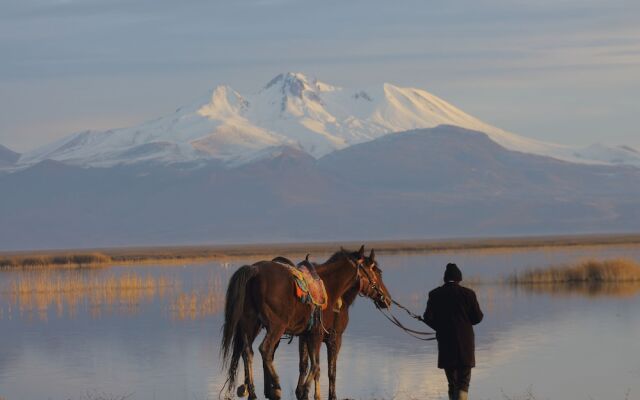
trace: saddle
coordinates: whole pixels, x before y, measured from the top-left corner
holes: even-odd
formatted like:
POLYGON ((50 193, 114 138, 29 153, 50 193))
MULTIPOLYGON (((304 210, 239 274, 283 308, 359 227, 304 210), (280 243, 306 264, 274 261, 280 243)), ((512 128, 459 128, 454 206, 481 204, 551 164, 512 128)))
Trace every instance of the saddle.
POLYGON ((313 264, 309 261, 308 258, 295 265, 289 260, 283 257, 278 257, 272 260, 286 266, 291 274, 296 284, 296 295, 304 304, 310 304, 323 310, 327 309, 328 303, 328 296, 323 282, 317 273, 313 264))

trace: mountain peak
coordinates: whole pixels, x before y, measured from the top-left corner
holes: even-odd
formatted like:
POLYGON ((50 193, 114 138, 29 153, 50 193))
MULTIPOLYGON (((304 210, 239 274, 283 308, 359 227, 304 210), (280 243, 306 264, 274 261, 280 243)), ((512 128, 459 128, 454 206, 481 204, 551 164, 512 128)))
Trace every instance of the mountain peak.
POLYGON ((302 99, 305 92, 317 94, 319 92, 323 92, 336 90, 337 88, 331 85, 318 81, 315 77, 311 77, 299 72, 286 72, 278 75, 272 79, 265 85, 264 90, 276 88, 276 90, 281 91, 283 95, 302 99))
POLYGON ((32 164, 49 158, 73 164, 87 166, 106 166, 152 160, 164 163, 198 161, 213 159, 228 163, 254 159, 263 150, 280 146, 293 146, 317 158, 337 150, 375 139, 387 134, 446 125, 451 125, 485 133, 492 140, 507 149, 548 156, 572 162, 625 163, 640 165, 640 153, 620 148, 615 151, 600 148, 580 149, 540 142, 501 130, 467 114, 444 100, 421 89, 402 87, 387 83, 364 88, 342 88, 324 83, 311 76, 297 72, 284 72, 274 77, 259 91, 244 95, 223 84, 211 92, 209 98, 179 109, 179 112, 132 127, 101 132, 90 132, 70 136, 20 156, 19 164, 32 164))
POLYGON ((279 74, 272 79, 266 84, 264 88, 268 89, 274 86, 281 86, 279 87, 289 86, 294 85, 292 86, 303 85, 310 86, 316 80, 306 76, 305 74, 297 72, 285 72, 279 74))
POLYGON ((211 119, 221 119, 233 115, 246 109, 249 105, 248 101, 232 88, 226 85, 220 85, 213 90, 211 95, 210 102, 201 107, 197 112, 201 116, 211 119))

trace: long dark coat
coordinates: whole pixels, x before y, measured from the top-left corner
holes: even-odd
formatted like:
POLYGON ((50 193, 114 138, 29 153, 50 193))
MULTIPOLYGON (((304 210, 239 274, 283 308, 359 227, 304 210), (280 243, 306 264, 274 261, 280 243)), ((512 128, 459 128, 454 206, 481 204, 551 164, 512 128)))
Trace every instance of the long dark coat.
POLYGON ((427 325, 435 330, 438 343, 438 368, 448 368, 475 367, 475 339, 472 325, 478 324, 483 319, 483 314, 480 308, 474 291, 461 286, 455 282, 447 282, 442 286, 435 289, 430 292, 425 312, 423 317, 427 325))

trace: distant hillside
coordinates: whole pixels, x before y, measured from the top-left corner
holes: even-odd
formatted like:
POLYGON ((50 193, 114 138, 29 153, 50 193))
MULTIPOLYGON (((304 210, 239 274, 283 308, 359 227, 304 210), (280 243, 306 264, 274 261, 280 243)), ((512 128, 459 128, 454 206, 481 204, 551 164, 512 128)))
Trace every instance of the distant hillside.
POLYGON ((451 126, 441 126, 390 135, 334 152, 317 160, 298 148, 282 147, 266 152, 236 167, 213 161, 202 165, 145 163, 107 168, 83 168, 49 160, 0 178, 0 190, 3 194, 0 210, 0 249, 139 245, 303 241, 371 240, 525 234, 633 232, 640 226, 640 169, 626 166, 604 166, 570 163, 551 158, 507 150, 482 133, 451 126))

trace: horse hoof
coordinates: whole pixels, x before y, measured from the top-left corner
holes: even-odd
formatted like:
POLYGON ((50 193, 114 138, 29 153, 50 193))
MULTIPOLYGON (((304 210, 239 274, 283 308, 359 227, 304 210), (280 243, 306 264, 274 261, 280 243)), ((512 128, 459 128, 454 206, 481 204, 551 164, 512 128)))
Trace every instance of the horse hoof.
POLYGON ((303 388, 299 390, 297 388, 296 391, 296 396, 297 400, 309 400, 309 392, 303 388))
POLYGON ((279 388, 275 389, 274 390, 274 399, 277 400, 281 399, 281 389, 279 388))
POLYGON ((238 386, 237 391, 237 396, 241 398, 247 397, 248 396, 248 392, 247 385, 243 384, 243 385, 238 386))

